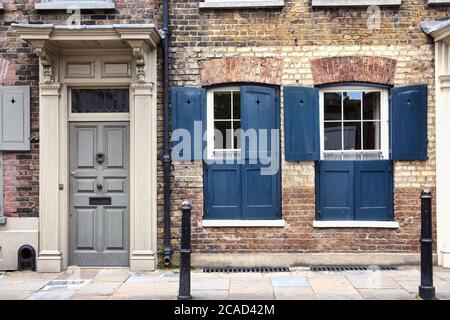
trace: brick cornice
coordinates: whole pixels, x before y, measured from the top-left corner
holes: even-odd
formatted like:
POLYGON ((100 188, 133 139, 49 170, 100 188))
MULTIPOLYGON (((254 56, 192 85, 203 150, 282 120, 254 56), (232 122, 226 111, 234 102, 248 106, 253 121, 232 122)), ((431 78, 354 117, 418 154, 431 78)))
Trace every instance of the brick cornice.
POLYGON ((363 82, 380 84, 393 85, 394 81, 396 64, 396 60, 382 57, 356 56, 346 56, 342 57, 334 57, 314 59, 311 61, 311 65, 313 80, 315 85, 345 82, 363 82))
POLYGON ((238 82, 260 83, 280 85, 283 68, 281 59, 271 58, 241 57, 234 57, 230 58, 216 58, 205 60, 200 63, 200 77, 202 86, 238 82))

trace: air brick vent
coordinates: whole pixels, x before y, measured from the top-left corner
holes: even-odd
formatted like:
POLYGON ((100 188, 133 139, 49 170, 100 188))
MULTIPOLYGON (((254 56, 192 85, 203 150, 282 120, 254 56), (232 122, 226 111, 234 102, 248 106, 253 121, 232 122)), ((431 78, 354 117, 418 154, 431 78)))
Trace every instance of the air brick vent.
POLYGON ((334 272, 343 271, 364 271, 369 270, 374 271, 378 270, 383 271, 394 270, 398 270, 398 268, 394 266, 312 266, 310 271, 336 271, 334 272))
POLYGON ((219 267, 215 268, 203 268, 203 272, 208 273, 259 273, 280 272, 288 272, 290 271, 288 267, 253 267, 249 268, 241 267, 219 267))

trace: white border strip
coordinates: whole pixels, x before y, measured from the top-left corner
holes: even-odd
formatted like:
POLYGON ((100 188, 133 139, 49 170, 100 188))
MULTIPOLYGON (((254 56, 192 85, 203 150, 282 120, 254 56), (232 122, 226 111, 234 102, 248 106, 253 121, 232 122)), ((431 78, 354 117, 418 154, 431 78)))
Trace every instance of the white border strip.
POLYGON ((202 226, 205 227, 285 227, 286 223, 284 220, 202 220, 202 226))
POLYGON ((400 227, 399 223, 396 221, 338 221, 322 221, 315 220, 313 223, 313 227, 318 228, 382 228, 395 229, 400 227))

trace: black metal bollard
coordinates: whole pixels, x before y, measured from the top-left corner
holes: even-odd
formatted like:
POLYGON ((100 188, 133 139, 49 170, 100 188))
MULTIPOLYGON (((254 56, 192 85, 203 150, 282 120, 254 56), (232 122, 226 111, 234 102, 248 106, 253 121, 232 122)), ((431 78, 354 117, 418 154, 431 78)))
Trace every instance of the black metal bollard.
POLYGON ((191 213, 192 207, 189 201, 183 201, 181 208, 182 212, 181 235, 180 263, 180 272, 179 289, 178 300, 191 300, 192 298, 190 293, 191 263, 191 213))
POLYGON ((432 253, 432 246, 433 242, 432 237, 432 204, 431 206, 432 195, 430 189, 424 189, 421 194, 421 283, 419 287, 419 295, 421 299, 428 300, 435 299, 435 289, 433 285, 433 276, 432 253))

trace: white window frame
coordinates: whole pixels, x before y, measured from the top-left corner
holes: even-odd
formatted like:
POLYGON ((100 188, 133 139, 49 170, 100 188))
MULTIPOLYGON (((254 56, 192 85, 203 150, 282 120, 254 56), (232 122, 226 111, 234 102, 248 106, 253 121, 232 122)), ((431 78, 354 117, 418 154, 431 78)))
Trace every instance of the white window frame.
MULTIPOLYGON (((319 102, 320 100, 320 140, 321 160, 324 160, 324 153, 334 153, 339 154, 350 153, 372 153, 377 151, 381 152, 381 160, 389 160, 389 90, 382 88, 378 88, 370 86, 343 86, 333 86, 320 89, 319 102), (381 136, 380 140, 381 148, 378 150, 325 150, 324 127, 324 93, 329 92, 335 92, 337 91, 353 91, 376 92, 380 92, 380 124, 381 136)), ((363 132, 363 128, 361 128, 361 133, 363 132)))
MULTIPOLYGON (((217 152, 221 152, 222 155, 233 156, 234 159, 238 155, 240 155, 241 150, 240 148, 232 149, 215 149, 214 144, 214 97, 214 92, 231 92, 229 91, 237 92, 241 92, 241 88, 238 86, 231 86, 227 87, 222 87, 210 89, 207 92, 207 125, 206 129, 207 133, 207 159, 211 159, 223 158, 216 155, 217 152)), ((238 119, 241 121, 241 118, 238 119)))
POLYGON ((284 7, 284 0, 204 0, 198 3, 200 8, 211 9, 218 8, 216 9, 223 8, 269 8, 284 7))
POLYGON ((64 10, 68 9, 72 10, 77 9, 83 10, 108 9, 115 9, 115 4, 113 0, 42 0, 35 3, 35 10, 64 10))

